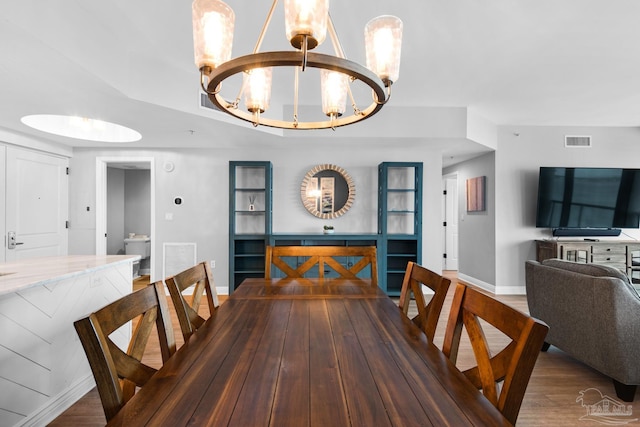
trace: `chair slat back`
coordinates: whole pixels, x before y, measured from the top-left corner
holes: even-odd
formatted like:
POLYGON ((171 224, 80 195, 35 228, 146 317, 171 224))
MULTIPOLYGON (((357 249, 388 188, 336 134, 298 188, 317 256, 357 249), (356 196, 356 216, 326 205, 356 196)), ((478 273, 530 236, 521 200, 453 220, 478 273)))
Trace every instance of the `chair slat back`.
POLYGON ((375 246, 267 246, 266 250, 265 271, 265 278, 271 279, 273 274, 273 266, 280 270, 288 278, 297 278, 308 277, 311 270, 316 266, 318 271, 317 278, 325 278, 325 268, 333 270, 340 278, 355 279, 368 267, 370 267, 370 276, 373 287, 378 285, 377 254, 375 246), (339 259, 350 258, 358 259, 351 265, 346 265, 339 259))
POLYGON ((419 314, 412 319, 425 333, 428 339, 432 342, 435 334, 437 325, 451 281, 448 279, 420 265, 410 261, 406 269, 399 301, 399 308, 407 315, 408 313, 412 294, 414 297, 419 314), (422 289, 422 284, 428 287, 435 292, 427 305, 425 298, 422 289))
POLYGON ((474 354, 477 365, 463 372, 492 404, 498 408, 511 423, 515 424, 531 374, 549 328, 546 324, 468 286, 457 284, 443 344, 443 352, 455 363, 457 358, 462 329, 466 329, 474 354), (493 356, 488 342, 485 336, 480 319, 488 323, 506 335, 512 341, 493 356))
POLYGON ((113 417, 135 393, 136 387, 142 387, 157 370, 141 362, 149 338, 155 325, 158 335, 163 363, 176 351, 174 335, 164 289, 162 282, 155 282, 144 288, 123 297, 82 319, 73 323, 79 336, 94 376, 107 421, 113 417), (112 333, 130 321, 138 318, 127 352, 122 351, 109 337, 112 333))
POLYGON ((173 304, 175 308, 185 342, 206 320, 199 314, 199 310, 204 294, 206 298, 210 316, 215 312, 219 304, 212 273, 208 262, 204 261, 165 280, 170 293, 173 304), (190 296, 185 294, 186 289, 191 289, 192 293, 190 296))

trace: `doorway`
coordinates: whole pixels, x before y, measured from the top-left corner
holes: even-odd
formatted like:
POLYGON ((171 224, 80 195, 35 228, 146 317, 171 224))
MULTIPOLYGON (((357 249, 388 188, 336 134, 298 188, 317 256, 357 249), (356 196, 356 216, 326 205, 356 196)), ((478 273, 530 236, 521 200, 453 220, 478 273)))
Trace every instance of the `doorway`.
POLYGON ((458 270, 458 217, 459 219, 458 210, 459 203, 458 198, 458 178, 457 174, 443 175, 443 222, 445 231, 444 234, 444 245, 443 270, 458 270))
POLYGON ((150 157, 97 157, 96 162, 96 255, 106 255, 114 251, 113 241, 122 239, 123 243, 129 233, 137 234, 143 231, 114 228, 113 224, 123 222, 118 220, 112 222, 113 218, 109 218, 109 171, 117 170, 126 171, 148 171, 149 183, 148 182, 150 207, 149 220, 149 231, 148 235, 151 239, 150 251, 151 250, 149 270, 151 277, 150 281, 155 281, 155 271, 156 255, 154 238, 156 234, 155 213, 155 174, 154 159, 150 157), (108 235, 114 231, 119 235, 112 238, 108 235))

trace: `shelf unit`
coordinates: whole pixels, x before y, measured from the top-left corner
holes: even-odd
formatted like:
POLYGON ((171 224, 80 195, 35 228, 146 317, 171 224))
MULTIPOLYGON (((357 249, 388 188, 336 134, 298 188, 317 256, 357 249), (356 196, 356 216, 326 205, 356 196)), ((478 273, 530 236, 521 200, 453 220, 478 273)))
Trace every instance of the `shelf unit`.
POLYGON ((422 186, 423 164, 419 162, 383 162, 378 167, 378 233, 381 239, 378 251, 379 261, 380 286, 389 296, 396 296, 400 294, 404 272, 409 261, 421 263, 422 235, 422 186))
POLYGON ((267 161, 230 161, 229 166, 229 277, 230 294, 245 278, 256 277, 264 277, 265 247, 272 230, 272 163, 267 161))

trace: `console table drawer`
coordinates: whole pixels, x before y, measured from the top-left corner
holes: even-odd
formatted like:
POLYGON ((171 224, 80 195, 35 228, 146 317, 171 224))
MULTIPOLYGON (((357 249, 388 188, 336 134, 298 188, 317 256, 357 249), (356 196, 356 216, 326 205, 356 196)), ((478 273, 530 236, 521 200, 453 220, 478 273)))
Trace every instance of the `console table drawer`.
POLYGON ((626 255, 626 245, 614 245, 608 246, 601 245, 603 246, 594 245, 592 248, 592 253, 594 256, 594 263, 595 261, 595 255, 599 255, 606 256, 611 255, 613 256, 618 255, 624 258, 626 255))
POLYGON ((611 266, 622 270, 626 270, 627 265, 626 264, 626 256, 622 254, 617 254, 599 255, 593 254, 592 259, 593 264, 603 264, 611 266))

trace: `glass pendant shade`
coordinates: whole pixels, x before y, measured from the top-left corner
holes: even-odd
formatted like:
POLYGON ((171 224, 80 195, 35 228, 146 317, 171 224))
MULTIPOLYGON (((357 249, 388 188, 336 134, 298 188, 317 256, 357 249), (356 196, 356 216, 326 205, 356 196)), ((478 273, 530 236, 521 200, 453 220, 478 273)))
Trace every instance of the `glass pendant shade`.
POLYGON ((345 112, 349 77, 342 73, 326 70, 321 70, 321 81, 322 103, 322 108, 325 115, 337 117, 340 116, 345 112))
POLYGON ((272 77, 272 68, 257 68, 243 73, 243 80, 245 103, 246 107, 249 112, 256 113, 256 112, 263 113, 268 109, 270 101, 272 77))
POLYGON ((403 24, 401 20, 394 16, 386 15, 375 18, 368 22, 365 28, 366 59, 367 67, 379 76, 386 86, 398 80, 399 74, 403 24))
POLYGON ((199 70, 204 66, 208 66, 214 68, 230 59, 232 47, 235 17, 233 10, 226 4, 219 0, 194 0, 192 7, 192 11, 194 46, 195 62, 199 70))
POLYGON ((300 49, 305 36, 308 36, 308 49, 312 49, 321 44, 325 40, 328 20, 329 0, 285 0, 284 4, 286 37, 295 48, 300 49))

